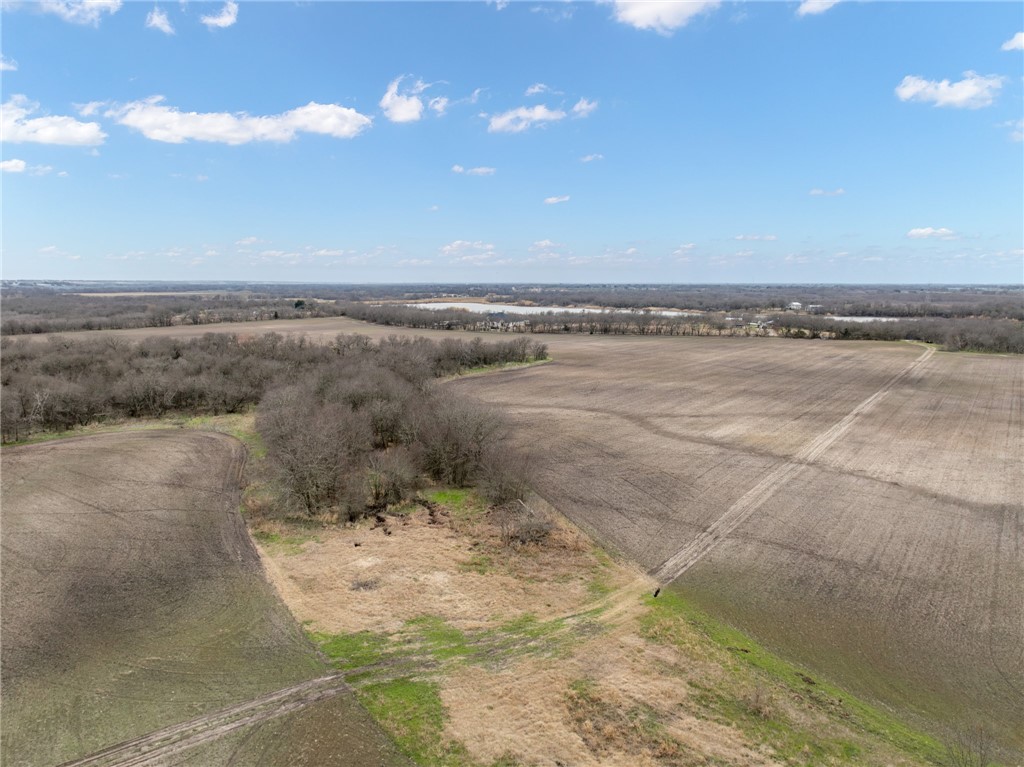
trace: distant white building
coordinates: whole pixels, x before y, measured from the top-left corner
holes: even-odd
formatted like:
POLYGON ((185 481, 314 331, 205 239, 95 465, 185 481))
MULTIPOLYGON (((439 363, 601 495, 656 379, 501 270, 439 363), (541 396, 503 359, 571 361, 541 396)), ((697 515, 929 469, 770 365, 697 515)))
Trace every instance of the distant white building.
POLYGON ((787 308, 791 310, 800 310, 804 307, 801 302, 790 302, 787 308))

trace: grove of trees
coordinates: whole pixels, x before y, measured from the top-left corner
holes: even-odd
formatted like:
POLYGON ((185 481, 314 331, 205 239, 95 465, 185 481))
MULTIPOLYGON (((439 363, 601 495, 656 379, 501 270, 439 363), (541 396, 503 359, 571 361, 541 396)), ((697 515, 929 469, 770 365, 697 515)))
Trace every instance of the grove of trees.
POLYGON ((175 413, 191 415, 240 412, 256 406, 256 424, 289 503, 308 515, 328 511, 346 519, 399 502, 415 490, 422 475, 455 486, 477 485, 485 497, 498 504, 520 496, 525 491, 527 460, 508 446, 508 426, 499 412, 436 385, 434 379, 470 368, 508 362, 527 362, 547 358, 546 347, 524 336, 495 343, 447 339, 442 342, 393 337, 375 343, 363 336, 343 335, 324 345, 273 334, 244 339, 233 335, 209 334, 196 340, 152 339, 133 344, 113 337, 81 341, 57 336, 44 343, 3 339, 0 373, 0 429, 4 441, 19 441, 38 431, 60 431, 93 422, 130 417, 154 417, 175 413))

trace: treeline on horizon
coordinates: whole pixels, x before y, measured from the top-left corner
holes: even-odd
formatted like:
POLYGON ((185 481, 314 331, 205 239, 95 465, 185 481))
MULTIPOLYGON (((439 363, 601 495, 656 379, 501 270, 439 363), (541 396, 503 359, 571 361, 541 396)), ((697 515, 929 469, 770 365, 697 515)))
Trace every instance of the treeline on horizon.
POLYGON ((508 446, 508 425, 499 412, 433 383, 437 378, 481 366, 546 359, 547 346, 525 337, 490 343, 449 339, 439 342, 395 336, 375 343, 363 335, 340 335, 324 345, 272 333, 247 339, 225 333, 190 340, 153 338, 131 343, 120 338, 80 339, 56 336, 44 343, 7 339, 0 342, 0 430, 4 442, 20 441, 39 431, 61 432, 90 423, 176 414, 190 416, 244 412, 256 406, 256 424, 285 493, 282 501, 304 514, 327 513, 347 520, 407 499, 424 475, 453 486, 476 485, 490 502, 503 503, 523 495, 527 485, 528 457, 508 446))
POLYGON ((762 336, 773 335, 792 338, 852 340, 915 340, 938 344, 948 351, 971 351, 1024 354, 1024 322, 984 318, 947 319, 907 319, 897 322, 863 322, 843 321, 823 316, 783 312, 761 315, 758 322, 728 320, 724 314, 710 314, 697 317, 667 316, 651 312, 551 313, 524 315, 506 312, 498 323, 484 315, 461 310, 434 310, 409 307, 398 304, 344 304, 347 316, 377 324, 427 329, 484 329, 496 324, 500 330, 531 333, 577 333, 597 335, 730 336, 762 336))
POLYGON ((402 303, 432 298, 475 298, 507 303, 520 302, 548 306, 591 305, 634 311, 583 315, 568 313, 516 315, 511 311, 505 319, 529 321, 529 332, 682 335, 766 335, 769 331, 751 327, 750 321, 772 322, 772 335, 861 340, 920 340, 940 344, 946 349, 1024 353, 1024 302, 1021 289, 1008 287, 874 286, 673 286, 639 285, 514 286, 500 285, 384 285, 370 286, 221 283, 26 283, 6 281, 0 321, 0 334, 13 335, 344 316, 390 325, 420 328, 476 329, 491 325, 485 316, 456 310, 423 310, 405 307, 402 303), (131 288, 138 291, 206 291, 187 295, 81 295, 131 288), (644 310, 650 307, 683 309, 702 313, 701 317, 664 317, 644 310), (827 315, 861 317, 900 317, 902 322, 851 322, 827 315), (806 309, 795 313, 783 309, 796 300, 806 309), (743 313, 742 323, 727 317, 743 313))

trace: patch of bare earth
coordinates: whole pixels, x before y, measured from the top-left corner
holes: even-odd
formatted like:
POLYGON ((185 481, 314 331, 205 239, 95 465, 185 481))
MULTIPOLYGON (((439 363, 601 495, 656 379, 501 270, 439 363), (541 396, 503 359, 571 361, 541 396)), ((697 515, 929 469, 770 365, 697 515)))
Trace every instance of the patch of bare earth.
POLYGON ((468 634, 532 614, 540 623, 561 619, 572 640, 553 651, 512 653, 493 663, 458 663, 421 672, 437 683, 446 714, 445 738, 462 744, 473 761, 488 765, 503 757, 531 765, 776 765, 771 748, 756 744, 738 728, 703 716, 687 680, 699 680, 702 687, 713 686, 724 674, 719 658, 642 638, 638 619, 648 610, 643 598, 654 584, 636 569, 607 559, 580 533, 559 521, 546 544, 513 548, 502 546, 500 528, 483 518, 470 522, 421 510, 346 527, 326 528, 296 550, 268 544, 259 548, 270 577, 297 618, 316 631, 329 633, 398 632, 407 621, 429 614, 468 634))

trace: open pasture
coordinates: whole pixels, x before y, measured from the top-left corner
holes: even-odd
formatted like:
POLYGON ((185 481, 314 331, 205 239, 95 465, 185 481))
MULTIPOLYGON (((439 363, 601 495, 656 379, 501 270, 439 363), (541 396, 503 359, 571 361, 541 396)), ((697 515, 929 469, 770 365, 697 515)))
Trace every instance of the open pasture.
POLYGON ((388 744, 339 679, 325 678, 327 668, 270 586, 238 512, 242 445, 223 435, 175 430, 109 434, 2 450, 2 584, 3 764, 8 765, 53 765, 75 760, 92 765, 125 764, 153 750, 176 764, 258 763, 263 764, 330 764, 359 755, 362 764, 389 764, 388 744), (318 754, 291 742, 307 717, 331 723, 330 736, 318 742, 318 754), (99 759, 84 758, 126 741, 136 742, 99 759), (285 719, 276 717, 285 705, 294 707, 285 719), (274 691, 295 687, 277 698, 274 691))

